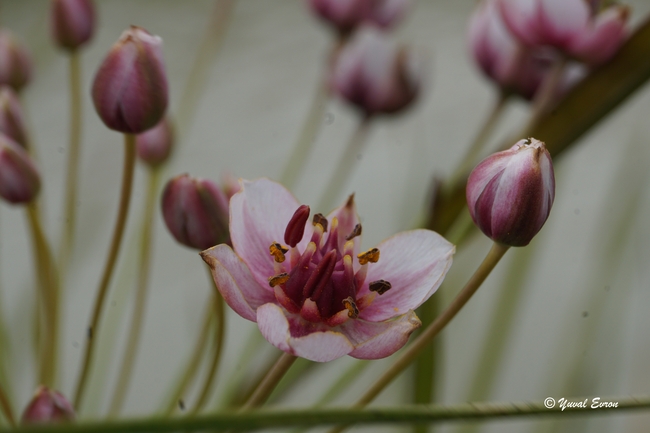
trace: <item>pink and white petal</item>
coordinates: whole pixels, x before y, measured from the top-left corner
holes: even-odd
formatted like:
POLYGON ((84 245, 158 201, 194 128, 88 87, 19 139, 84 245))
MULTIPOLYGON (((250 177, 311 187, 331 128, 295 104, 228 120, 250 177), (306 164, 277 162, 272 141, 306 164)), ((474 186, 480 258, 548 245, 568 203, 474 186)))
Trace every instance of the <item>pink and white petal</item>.
POLYGON ((560 49, 567 50, 569 42, 584 31, 589 21, 590 15, 589 7, 586 1, 582 0, 538 0, 539 14, 539 22, 540 42, 555 46, 560 49))
POLYGON ((592 26, 590 26, 576 38, 572 42, 570 48, 571 54, 583 61, 591 65, 599 65, 609 60, 618 50, 627 37, 627 20, 629 12, 628 8, 624 6, 612 6, 599 14, 596 18, 592 26))
POLYGON ((362 320, 351 320, 342 325, 339 329, 355 345, 355 349, 350 354, 350 356, 361 359, 378 359, 390 356, 405 345, 413 331, 421 326, 421 322, 413 311, 410 311, 394 319, 381 322, 370 322, 362 320))
POLYGON ((270 289, 261 287, 251 273, 248 267, 233 251, 228 245, 221 244, 200 253, 202 258, 210 267, 215 284, 229 306, 242 317, 252 321, 256 321, 256 309, 261 305, 275 301, 273 293, 270 289))
POLYGON ((280 307, 274 304, 265 304, 257 309, 257 321, 259 329, 266 340, 283 351, 316 362, 327 362, 349 354, 355 348, 352 344, 342 333, 331 331, 329 327, 321 324, 312 324, 303 320, 296 315, 286 314, 280 307))
POLYGON ((522 43, 528 45, 534 45, 538 43, 537 26, 536 26, 538 6, 536 0, 493 0, 496 1, 504 23, 513 36, 522 43))
POLYGON ((378 262, 369 264, 367 276, 364 284, 358 294, 358 298, 370 293, 368 286, 371 282, 384 279, 392 284, 391 289, 375 298, 360 314, 359 318, 374 322, 380 322, 415 309, 425 301, 438 289, 451 265, 456 247, 434 231, 420 229, 400 233, 384 241, 376 247, 380 250, 380 258, 378 262))
POLYGON ((268 179, 264 178, 252 181, 241 180, 242 189, 230 199, 230 235, 234 249, 237 253, 249 267, 253 275, 260 285, 267 285, 268 279, 275 274, 273 257, 269 253, 269 246, 274 242, 284 242, 284 233, 287 225, 299 205, 296 199, 281 185, 268 179))

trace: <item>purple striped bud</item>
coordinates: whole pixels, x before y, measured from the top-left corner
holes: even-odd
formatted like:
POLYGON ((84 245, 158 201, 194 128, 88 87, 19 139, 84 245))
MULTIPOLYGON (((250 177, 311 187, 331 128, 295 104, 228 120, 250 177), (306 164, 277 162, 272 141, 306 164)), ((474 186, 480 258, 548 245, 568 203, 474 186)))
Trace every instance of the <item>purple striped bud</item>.
POLYGON ((13 204, 23 203, 27 203, 33 200, 37 195, 40 189, 41 182, 39 172, 30 157, 24 149, 0 132, 0 197, 13 204))
POLYGON ((27 132, 21 105, 12 88, 3 84, 0 88, 0 132, 6 135, 24 148, 27 148, 27 132))
POLYGON ((91 0, 52 0, 51 7, 51 29, 52 35, 57 44, 62 48, 70 50, 74 50, 89 40, 93 35, 95 27, 95 15, 94 6, 91 0))
POLYGON ((333 27, 342 35, 350 34, 354 29, 362 24, 369 24, 378 26, 382 28, 390 28, 399 22, 403 17, 411 5, 411 0, 349 0, 345 1, 335 0, 309 0, 308 2, 310 7, 314 13, 327 23, 333 27))
POLYGON ((193 178, 186 174, 170 179, 163 192, 161 205, 164 219, 167 227, 177 241, 191 248, 202 250, 229 240, 228 229, 229 209, 228 200, 224 192, 211 180, 193 178))
POLYGON ((486 235, 496 242, 511 246, 526 246, 543 226, 550 212, 555 197, 555 180, 551 158, 543 142, 530 138, 518 142, 508 150, 492 154, 476 166, 470 175, 467 184, 466 194, 469 211, 474 222, 486 235))
POLYGON ((142 28, 133 26, 122 34, 119 40, 113 46, 97 72, 92 89, 92 97, 96 110, 100 117, 109 128, 125 133, 137 134, 153 127, 162 119, 168 104, 168 85, 162 55, 162 39, 152 35, 142 28))
POLYGON ((51 390, 44 386, 40 386, 22 415, 22 424, 43 424, 67 422, 75 420, 75 413, 73 407, 61 393, 51 390))
POLYGON ((168 158, 171 152, 174 142, 174 131, 171 122, 168 117, 164 117, 156 126, 136 136, 137 153, 139 158, 148 165, 154 167, 164 163, 168 158))
POLYGON ((29 55, 26 49, 15 37, 11 32, 5 29, 0 31, 0 84, 4 84, 8 85, 18 92, 30 81, 32 73, 32 63, 29 55))

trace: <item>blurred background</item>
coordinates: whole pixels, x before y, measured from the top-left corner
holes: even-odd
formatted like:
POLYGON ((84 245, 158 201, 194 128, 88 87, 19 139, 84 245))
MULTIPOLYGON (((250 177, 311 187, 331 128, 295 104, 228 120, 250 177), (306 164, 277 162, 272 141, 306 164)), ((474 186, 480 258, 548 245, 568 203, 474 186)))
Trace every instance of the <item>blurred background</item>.
MULTIPOLYGON (((650 175, 650 89, 645 86, 556 160, 556 201, 547 224, 528 247, 512 249, 474 298, 441 335, 441 367, 436 382, 436 403, 446 404, 468 401, 541 401, 545 398, 642 394, 650 390, 650 314, 650 175)), ((264 176, 278 180, 293 147, 322 74, 332 36, 300 0, 236 0, 220 48, 208 65, 198 98, 184 114, 176 111, 204 34, 214 18, 215 0, 96 1, 98 26, 94 39, 83 52, 84 125, 77 240, 65 292, 59 389, 68 396, 73 392, 92 304, 115 217, 122 165, 122 137, 104 126, 93 109, 89 91, 93 75, 109 48, 129 25, 138 25, 163 38, 173 117, 186 118, 179 128, 179 141, 164 178, 183 173, 219 180, 224 173, 249 179, 264 176)), ((393 36, 427 53, 429 64, 425 89, 415 106, 399 116, 380 118, 373 127, 357 168, 339 199, 354 192, 364 229, 363 246, 369 248, 389 236, 417 224, 428 201, 433 178, 451 175, 495 99, 497 90, 482 75, 468 54, 465 31, 475 1, 418 1, 393 36)), ((198 336, 203 309, 212 289, 199 255, 173 241, 157 212, 154 235, 153 274, 142 343, 124 413, 141 416, 158 410, 168 395, 198 336)), ((67 58, 51 42, 48 23, 49 3, 44 0, 3 0, 0 4, 0 25, 18 34, 33 54, 35 77, 22 96, 44 181, 42 191, 46 229, 54 245, 59 245, 68 134, 67 58)), ((0 201, 0 312, 8 341, 2 347, 16 407, 23 408, 36 388, 33 337, 34 274, 28 233, 23 210, 0 201)), ((111 290, 84 417, 103 416, 114 386, 132 301, 139 217, 145 190, 143 167, 139 167, 125 244, 111 290)), ((329 100, 315 147, 293 191, 301 203, 316 203, 358 120, 357 112, 339 100, 329 100)), ((650 423, 650 414, 642 411, 608 415, 525 419, 437 426, 435 432, 644 432, 650 423)), ((346 357, 314 368, 274 405, 309 406, 354 360, 346 357)), ((457 252, 454 264, 436 298, 445 306, 466 281, 490 247, 490 241, 477 231, 457 252)), ((217 408, 226 382, 237 370, 243 346, 257 326, 228 311, 226 350, 210 408, 217 408)), ((493 147, 523 126, 529 105, 518 101, 509 107, 490 142, 493 147)), ((349 390, 332 404, 345 405, 354 401, 392 360, 373 361, 349 390)), ((411 401, 409 371, 376 399, 376 405, 411 401)), ((650 14, 649 1, 630 1, 633 27, 650 14)), ((258 356, 272 356, 274 349, 260 338, 258 356)), ((360 429, 354 431, 412 431, 404 426, 360 429)))

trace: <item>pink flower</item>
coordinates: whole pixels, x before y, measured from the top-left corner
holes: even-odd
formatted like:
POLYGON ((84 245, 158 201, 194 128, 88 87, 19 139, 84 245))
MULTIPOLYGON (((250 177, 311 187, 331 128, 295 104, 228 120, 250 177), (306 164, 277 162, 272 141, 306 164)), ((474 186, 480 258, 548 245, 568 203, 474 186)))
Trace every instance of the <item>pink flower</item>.
POLYGON ((11 86, 17 93, 28 84, 31 78, 33 66, 28 52, 21 42, 8 30, 4 29, 0 29, 0 84, 5 84, 11 86))
POLYGON ((340 34, 344 35, 348 34, 361 24, 370 24, 385 28, 391 27, 401 20, 410 6, 411 0, 309 0, 308 3, 313 12, 329 24, 337 29, 340 34))
POLYGON ((433 231, 415 230, 398 234, 380 243, 377 247, 359 254, 361 228, 352 197, 326 217, 316 213, 308 224, 310 208, 300 204, 283 186, 266 179, 242 181, 242 190, 233 196, 230 203, 230 229, 233 248, 222 244, 201 252, 202 257, 211 268, 214 280, 227 303, 241 316, 257 323, 264 337, 272 344, 286 352, 318 362, 328 361, 347 355, 363 359, 375 359, 389 356, 404 345, 412 331, 422 324, 413 311, 437 290, 452 262, 455 247, 433 231))
POLYGON ((53 0, 51 4, 51 13, 50 17, 51 27, 51 31, 54 39, 59 46, 66 49, 73 50, 90 40, 94 32, 95 26, 95 12, 92 0, 53 0))
POLYGON ((22 424, 42 424, 68 422, 75 420, 75 413, 73 407, 63 395, 57 391, 51 390, 44 386, 40 386, 37 390, 29 404, 23 412, 22 419, 22 424))

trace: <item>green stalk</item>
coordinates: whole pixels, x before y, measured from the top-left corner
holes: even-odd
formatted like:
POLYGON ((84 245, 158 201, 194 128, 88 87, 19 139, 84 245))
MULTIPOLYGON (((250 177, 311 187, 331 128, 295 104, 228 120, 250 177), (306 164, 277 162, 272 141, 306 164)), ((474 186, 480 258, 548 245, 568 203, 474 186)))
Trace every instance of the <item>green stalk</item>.
POLYGON ((136 153, 135 134, 124 134, 124 140, 125 148, 123 177, 117 218, 103 273, 101 277, 92 313, 83 360, 77 383, 74 400, 74 407, 79 411, 84 395, 88 378, 94 355, 96 337, 98 333, 105 300, 115 264, 119 253, 129 209, 135 165, 136 153))
POLYGON ((16 427, 17 425, 13 412, 13 410, 8 396, 0 383, 0 411, 5 417, 8 422, 12 427, 16 427))
POLYGON ((287 353, 283 353, 277 361, 268 371, 261 382, 250 397, 242 407, 242 410, 248 410, 252 408, 258 407, 263 405, 281 379, 293 364, 298 357, 287 353))

